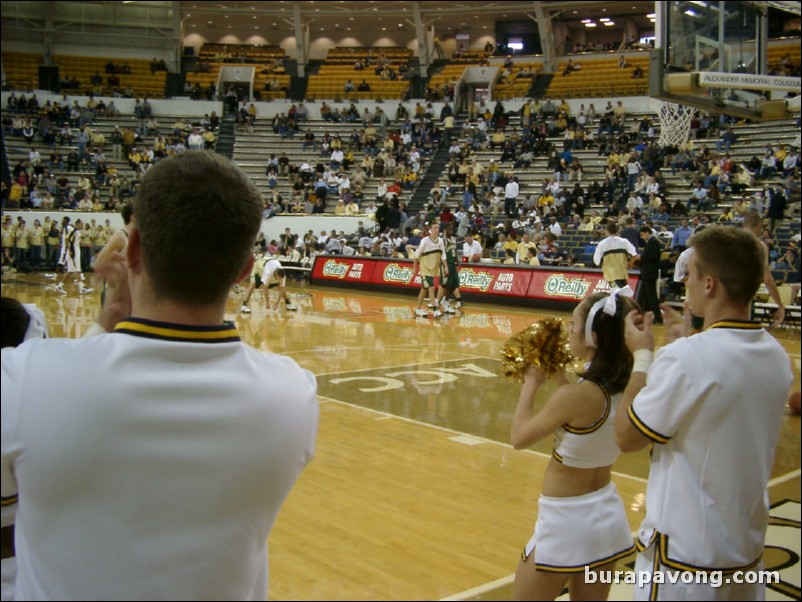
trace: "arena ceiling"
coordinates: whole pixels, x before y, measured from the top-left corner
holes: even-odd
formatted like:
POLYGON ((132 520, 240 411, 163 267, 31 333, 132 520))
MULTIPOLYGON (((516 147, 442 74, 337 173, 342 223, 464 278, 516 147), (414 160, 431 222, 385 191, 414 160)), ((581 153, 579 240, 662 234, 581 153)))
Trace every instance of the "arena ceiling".
MULTIPOLYGON (((293 27, 294 2, 270 1, 258 2, 190 1, 179 2, 186 32, 195 27, 239 30, 246 28, 288 29, 293 27)), ((345 31, 352 25, 364 26, 366 21, 375 22, 377 27, 389 29, 414 28, 413 2, 385 0, 381 1, 311 1, 299 2, 303 23, 316 31, 345 31)), ((435 27, 435 31, 445 34, 464 32, 479 33, 483 30, 493 31, 493 22, 527 20, 535 13, 535 2, 500 0, 498 1, 418 2, 424 24, 435 27)), ((622 30, 623 17, 632 19, 641 30, 654 26, 649 17, 654 13, 654 2, 638 0, 608 2, 590 1, 544 1, 540 3, 546 12, 573 29, 586 27, 581 19, 592 19, 596 26, 622 30)))

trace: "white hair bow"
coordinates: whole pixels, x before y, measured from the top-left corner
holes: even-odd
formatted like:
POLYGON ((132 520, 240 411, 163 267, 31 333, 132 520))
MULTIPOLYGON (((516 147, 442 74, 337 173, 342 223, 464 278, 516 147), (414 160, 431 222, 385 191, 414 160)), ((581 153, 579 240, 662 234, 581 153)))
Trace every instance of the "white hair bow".
POLYGON ((628 284, 622 288, 614 289, 609 296, 598 300, 590 309, 585 325, 585 340, 588 347, 596 347, 592 337, 592 328, 593 322, 600 309, 607 315, 614 316, 616 311, 616 304, 619 296, 632 298, 634 295, 632 290, 628 284))

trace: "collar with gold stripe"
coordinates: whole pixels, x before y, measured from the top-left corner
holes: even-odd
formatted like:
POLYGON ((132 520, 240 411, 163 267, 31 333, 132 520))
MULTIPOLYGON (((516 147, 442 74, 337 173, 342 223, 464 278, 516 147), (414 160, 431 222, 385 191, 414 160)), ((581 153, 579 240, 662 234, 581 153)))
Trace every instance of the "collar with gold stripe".
POLYGON ((239 342, 240 338, 235 327, 229 323, 207 326, 193 326, 160 322, 138 318, 129 317, 116 325, 114 332, 154 339, 191 342, 216 343, 239 342))
POLYGON ((720 328, 747 330, 762 330, 763 326, 759 323, 755 322, 740 320, 722 320, 714 323, 707 327, 705 330, 720 328))

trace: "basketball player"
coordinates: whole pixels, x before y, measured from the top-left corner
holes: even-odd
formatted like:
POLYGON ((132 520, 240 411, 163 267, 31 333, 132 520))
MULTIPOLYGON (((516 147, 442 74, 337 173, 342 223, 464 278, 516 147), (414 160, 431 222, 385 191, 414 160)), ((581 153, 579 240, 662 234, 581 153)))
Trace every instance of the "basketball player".
POLYGON ((84 277, 81 266, 81 240, 83 228, 83 223, 81 219, 76 220, 74 227, 70 225, 70 218, 65 216, 62 221, 61 251, 58 264, 62 266, 62 271, 55 276, 56 283, 54 288, 58 293, 65 294, 64 282, 72 275, 78 274, 78 278, 75 282, 79 289, 79 293, 84 294, 93 290, 84 286, 84 277))
POLYGON ((457 246, 453 222, 448 222, 444 228, 445 233, 444 240, 446 255, 446 260, 444 265, 447 269, 442 272, 440 276, 440 281, 441 285, 438 291, 438 302, 443 308, 444 313, 455 313, 455 309, 462 308, 462 301, 461 294, 459 290, 459 277, 457 265, 457 246), (454 301, 454 305, 449 304, 452 298, 454 301))
POLYGON ((254 265, 248 280, 248 286, 243 303, 240 309, 241 313, 252 313, 248 304, 253 293, 257 289, 261 288, 262 284, 261 276, 264 270, 264 266, 270 257, 260 254, 254 255, 254 265))
POLYGON ((263 206, 261 195, 241 170, 219 154, 191 151, 160 160, 144 174, 134 205, 135 219, 124 258, 116 254, 107 273, 107 297, 97 327, 115 332, 89 338, 32 340, 19 347, 2 349, 2 489, 21 492, 16 527, 17 599, 209 599, 266 600, 268 592, 268 537, 280 508, 313 452, 318 420, 315 378, 289 358, 260 351, 242 342, 235 328, 224 320, 229 289, 252 270, 252 248, 260 225, 263 206))
MULTIPOLYGON (((646 514, 639 532, 636 571, 678 570, 721 571, 724 575, 740 570, 761 569, 769 509, 766 488, 770 476, 784 408, 793 379, 786 353, 776 340, 758 324, 750 322, 750 304, 764 276, 765 255, 759 240, 749 231, 727 227, 712 227, 693 236, 686 285, 689 310, 704 320, 704 332, 685 338, 674 339, 690 330, 690 311, 683 322, 669 306, 663 306, 669 344, 658 351, 652 364, 654 344, 651 314, 627 316, 626 343, 635 356, 633 371, 616 413, 616 440, 622 451, 635 451, 653 443, 650 474, 646 494, 646 514)), ((710 583, 651 584, 635 589, 636 600, 764 599, 766 585, 725 583, 717 588, 710 583)))
POLYGON ((278 310, 280 304, 283 299, 286 311, 296 311, 296 307, 291 302, 286 291, 286 271, 277 259, 266 259, 263 264, 261 275, 254 273, 241 310, 244 313, 251 313, 247 305, 254 288, 258 288, 264 283, 268 290, 264 292, 265 306, 268 311, 273 311, 278 310), (269 290, 278 288, 275 302, 271 304, 269 290))
POLYGON ((594 253, 594 264, 601 266, 605 280, 614 288, 622 288, 627 285, 628 279, 627 268, 628 260, 639 254, 630 241, 617 235, 619 228, 615 222, 609 222, 606 227, 607 237, 599 242, 594 253))
POLYGON ((554 600, 568 583, 571 599, 606 600, 611 585, 597 578, 594 583, 585 583, 585 571, 611 571, 617 560, 631 553, 634 547, 623 503, 611 479, 611 467, 620 453, 616 445, 613 421, 616 403, 628 381, 633 357, 624 344, 624 316, 637 307, 630 298, 632 291, 628 286, 609 295, 598 293, 587 297, 574 311, 569 327, 569 342, 573 356, 584 358, 586 365, 579 382, 570 385, 563 373, 554 379, 559 387, 538 412, 533 407, 537 391, 549 378, 536 366, 528 368, 512 423, 511 442, 516 449, 524 449, 553 434, 555 446, 544 476, 534 534, 526 545, 515 576, 513 600, 554 600))
POLYGON ((435 291, 435 278, 440 275, 441 265, 443 274, 447 277, 449 273, 447 262, 444 240, 439 237, 439 224, 433 222, 429 228, 429 235, 423 238, 415 252, 413 264, 413 275, 418 273, 418 263, 420 265, 421 289, 418 298, 418 303, 415 312, 417 317, 429 317, 429 312, 421 308, 428 291, 431 306, 435 309, 433 315, 436 319, 442 315, 437 307, 435 291))

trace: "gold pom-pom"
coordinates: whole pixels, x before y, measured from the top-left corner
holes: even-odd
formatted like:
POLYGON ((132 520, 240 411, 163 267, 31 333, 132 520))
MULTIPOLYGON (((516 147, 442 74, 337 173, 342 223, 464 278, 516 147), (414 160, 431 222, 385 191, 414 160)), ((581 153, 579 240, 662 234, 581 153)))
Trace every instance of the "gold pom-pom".
POLYGON ((537 365, 547 376, 561 372, 567 364, 574 361, 567 340, 567 333, 563 321, 557 318, 545 318, 527 328, 509 339, 502 348, 502 361, 506 377, 511 380, 523 383, 526 370, 531 365, 537 365))

